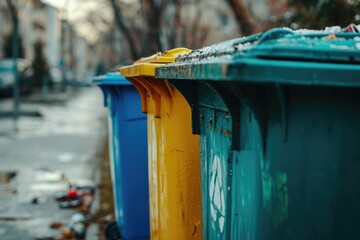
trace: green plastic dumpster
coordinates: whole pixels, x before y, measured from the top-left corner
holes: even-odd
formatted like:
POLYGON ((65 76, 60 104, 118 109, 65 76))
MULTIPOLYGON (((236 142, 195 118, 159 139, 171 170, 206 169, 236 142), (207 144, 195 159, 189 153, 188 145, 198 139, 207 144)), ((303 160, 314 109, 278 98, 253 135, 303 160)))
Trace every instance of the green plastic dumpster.
POLYGON ((267 32, 225 42, 198 50, 177 59, 175 63, 157 67, 155 76, 160 81, 167 79, 184 95, 192 109, 193 133, 200 135, 203 220, 203 239, 289 240, 342 239, 360 239, 360 50, 360 33, 344 33, 330 34, 324 31, 294 31, 287 29, 274 29, 267 32))

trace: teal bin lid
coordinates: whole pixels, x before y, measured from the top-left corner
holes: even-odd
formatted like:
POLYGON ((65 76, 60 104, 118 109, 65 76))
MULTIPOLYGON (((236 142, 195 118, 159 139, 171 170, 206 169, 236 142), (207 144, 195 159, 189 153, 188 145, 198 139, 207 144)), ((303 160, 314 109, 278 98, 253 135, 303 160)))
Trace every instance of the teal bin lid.
POLYGON ((276 28, 263 33, 256 34, 248 37, 231 40, 193 51, 189 54, 177 58, 175 63, 156 68, 155 77, 164 79, 225 80, 244 82, 297 84, 304 85, 360 86, 360 33, 345 32, 331 33, 325 31, 303 30, 295 31, 285 28, 276 28))
POLYGON ((122 76, 117 72, 111 72, 104 75, 98 76, 97 76, 93 79, 93 83, 97 84, 108 85, 131 85, 131 84, 126 78, 122 76))

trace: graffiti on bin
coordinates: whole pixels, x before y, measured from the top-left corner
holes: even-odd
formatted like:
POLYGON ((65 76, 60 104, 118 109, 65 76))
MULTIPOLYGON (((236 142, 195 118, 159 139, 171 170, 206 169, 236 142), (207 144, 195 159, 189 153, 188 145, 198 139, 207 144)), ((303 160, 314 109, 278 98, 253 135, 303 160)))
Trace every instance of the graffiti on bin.
POLYGON ((224 189, 225 187, 222 178, 223 178, 222 173, 221 161, 220 157, 216 154, 214 154, 211 172, 210 184, 209 188, 210 206, 211 215, 215 223, 218 222, 219 224, 219 228, 221 233, 223 232, 225 220, 225 196, 224 189))

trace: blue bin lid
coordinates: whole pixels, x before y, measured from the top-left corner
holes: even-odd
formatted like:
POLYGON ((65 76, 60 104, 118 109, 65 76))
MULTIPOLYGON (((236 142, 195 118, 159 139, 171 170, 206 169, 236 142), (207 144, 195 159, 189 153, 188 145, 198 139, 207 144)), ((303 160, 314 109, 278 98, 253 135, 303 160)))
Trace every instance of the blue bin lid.
POLYGON ((310 85, 360 86, 360 33, 352 32, 341 32, 333 33, 328 31, 302 30, 295 31, 285 28, 277 28, 265 32, 242 38, 231 40, 193 51, 189 54, 178 57, 175 63, 156 68, 155 78, 175 79, 212 80, 222 81, 229 80, 243 82, 278 83, 310 85))
POLYGON ((97 84, 108 85, 131 85, 131 81, 130 83, 126 78, 122 76, 117 72, 111 72, 104 75, 98 76, 97 76, 93 79, 93 83, 97 84))

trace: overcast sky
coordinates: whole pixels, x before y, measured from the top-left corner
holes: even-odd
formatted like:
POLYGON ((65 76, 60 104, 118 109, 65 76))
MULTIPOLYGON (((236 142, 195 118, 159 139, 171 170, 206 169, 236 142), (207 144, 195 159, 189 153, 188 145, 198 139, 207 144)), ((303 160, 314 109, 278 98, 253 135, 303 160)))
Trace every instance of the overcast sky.
MULTIPOLYGON (((79 34, 79 35, 83 36, 91 43, 95 42, 98 38, 99 32, 94 29, 94 25, 86 21, 87 16, 95 12, 99 12, 103 17, 110 19, 112 18, 112 13, 108 3, 107 0, 44 0, 42 1, 57 8, 60 10, 61 14, 74 24, 75 28, 79 34)), ((97 28, 101 28, 101 25, 98 25, 97 28)))

